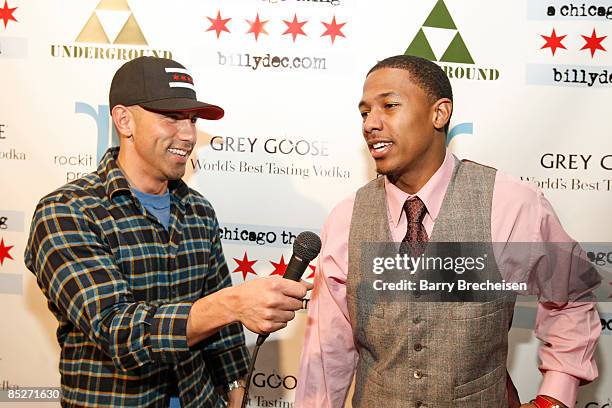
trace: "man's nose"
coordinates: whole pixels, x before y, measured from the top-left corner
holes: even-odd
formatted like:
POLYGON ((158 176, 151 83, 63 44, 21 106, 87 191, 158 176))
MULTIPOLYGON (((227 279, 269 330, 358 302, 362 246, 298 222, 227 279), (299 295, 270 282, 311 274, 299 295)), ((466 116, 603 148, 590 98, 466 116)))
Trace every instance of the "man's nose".
POLYGON ((365 133, 370 133, 375 130, 382 130, 382 121, 380 116, 375 110, 371 110, 366 117, 363 124, 363 129, 365 133))
POLYGON ((196 128, 195 123, 190 120, 192 119, 184 119, 179 121, 180 122, 178 132, 177 131, 178 136, 181 140, 189 142, 195 144, 197 132, 196 128))

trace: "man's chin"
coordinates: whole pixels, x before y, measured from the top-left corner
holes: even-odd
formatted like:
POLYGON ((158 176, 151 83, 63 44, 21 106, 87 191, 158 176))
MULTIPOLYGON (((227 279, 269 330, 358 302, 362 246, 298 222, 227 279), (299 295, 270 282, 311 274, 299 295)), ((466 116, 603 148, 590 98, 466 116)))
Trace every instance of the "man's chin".
POLYGON ((389 168, 389 166, 384 166, 382 163, 376 162, 376 170, 379 175, 390 176, 392 176, 393 172, 392 169, 389 168))
POLYGON ((182 179, 185 174, 185 170, 183 168, 183 171, 177 171, 166 175, 168 181, 176 181, 182 179))

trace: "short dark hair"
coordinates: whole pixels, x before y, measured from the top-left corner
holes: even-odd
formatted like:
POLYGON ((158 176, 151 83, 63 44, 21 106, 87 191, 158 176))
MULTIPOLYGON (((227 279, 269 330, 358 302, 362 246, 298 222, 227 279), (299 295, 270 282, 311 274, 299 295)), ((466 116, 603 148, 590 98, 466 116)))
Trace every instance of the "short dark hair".
MULTIPOLYGON (((440 66, 433 62, 420 57, 408 55, 398 55, 386 58, 376 63, 368 72, 366 76, 368 76, 373 72, 385 68, 394 68, 407 70, 411 78, 430 98, 432 103, 442 98, 447 98, 453 101, 452 87, 447 76, 440 66)), ((449 122, 445 127, 445 132, 448 132, 449 122)))

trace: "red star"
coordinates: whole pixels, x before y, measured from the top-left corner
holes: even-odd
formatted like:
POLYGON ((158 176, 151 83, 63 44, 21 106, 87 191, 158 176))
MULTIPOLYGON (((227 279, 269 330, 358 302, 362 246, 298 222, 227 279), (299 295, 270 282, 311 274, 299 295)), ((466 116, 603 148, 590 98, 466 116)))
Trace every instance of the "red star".
POLYGON ((2 19, 4 23, 5 28, 7 27, 8 21, 13 21, 17 22, 16 18, 13 15, 14 11, 18 8, 17 7, 11 8, 8 7, 7 0, 5 0, 3 8, 0 8, 0 19, 2 19))
POLYGON ((284 20, 283 20, 285 24, 286 24, 288 28, 287 29, 283 34, 283 35, 287 34, 291 34, 293 38, 293 42, 295 42, 296 38, 298 35, 302 35, 307 36, 303 30, 303 28, 302 30, 303 25, 307 23, 307 20, 302 22, 298 22, 296 14, 294 14, 294 18, 292 22, 284 20))
POLYGON ((555 32, 555 31, 554 27, 551 36, 540 35, 546 41, 545 44, 540 48, 542 49, 546 48, 550 48, 553 56, 554 56, 555 53, 557 48, 567 49, 566 48, 562 43, 562 41, 566 36, 567 35, 557 36, 555 32))
POLYGON ((323 22, 321 23, 326 27, 326 31, 320 36, 322 37, 326 35, 329 35, 331 39, 332 44, 334 43, 336 36, 346 37, 345 36, 341 31, 342 27, 347 23, 336 24, 335 14, 330 24, 323 22))
POLYGON ((275 270, 269 275, 271 276, 275 275, 284 276, 288 264, 285 264, 284 257, 285 256, 281 256, 280 262, 276 263, 271 261, 270 262, 275 268, 275 270))
POLYGON ((257 275, 253 268, 252 269, 253 264, 257 262, 257 260, 249 261, 248 257, 246 252, 245 252, 242 260, 235 258, 233 258, 235 262, 236 262, 238 266, 233 272, 241 272, 243 276, 243 280, 246 280, 247 275, 250 273, 257 275))
POLYGON ((250 28, 248 32, 246 33, 253 33, 256 41, 258 40, 258 36, 262 33, 267 35, 268 34, 264 27, 268 20, 262 21, 260 21, 258 13, 257 13, 255 21, 245 20, 250 24, 250 28))
POLYGON ((14 260, 10 254, 10 250, 14 247, 12 246, 6 246, 4 245, 4 241, 2 238, 0 241, 0 265, 3 265, 4 260, 7 258, 13 260, 14 260))
POLYGON ((312 271, 312 273, 306 278, 309 279, 313 278, 315 277, 316 267, 312 265, 309 265, 309 267, 312 271))
POLYGON ((173 76, 173 80, 178 81, 180 77, 179 76, 178 74, 174 74, 173 76))
POLYGON ((591 37, 586 37, 588 36, 581 35, 586 42, 584 46, 580 49, 582 50, 589 49, 591 52, 592 59, 593 58, 596 50, 608 51, 600 43, 608 36, 598 37, 597 38, 595 29, 594 28, 591 37))
POLYGON ((214 19, 210 17, 206 17, 210 20, 211 24, 211 26, 205 31, 213 31, 213 29, 216 33, 217 38, 219 38, 222 31, 230 33, 229 29, 225 26, 231 19, 232 18, 222 19, 220 14, 220 10, 218 10, 217 17, 214 19))

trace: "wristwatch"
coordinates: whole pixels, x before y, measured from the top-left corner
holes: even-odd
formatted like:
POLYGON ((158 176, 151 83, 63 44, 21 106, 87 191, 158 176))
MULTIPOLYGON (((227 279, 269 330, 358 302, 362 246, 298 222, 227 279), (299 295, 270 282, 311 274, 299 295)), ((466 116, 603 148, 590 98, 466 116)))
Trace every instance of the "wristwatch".
POLYGON ((545 396, 539 395, 531 402, 539 408, 564 408, 565 406, 551 400, 547 397, 545 396))
POLYGON ((243 388, 246 389, 246 384, 245 380, 241 379, 237 379, 239 380, 235 380, 227 384, 226 389, 226 390, 228 393, 235 389, 239 388, 243 388))

